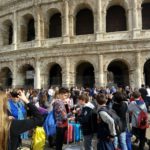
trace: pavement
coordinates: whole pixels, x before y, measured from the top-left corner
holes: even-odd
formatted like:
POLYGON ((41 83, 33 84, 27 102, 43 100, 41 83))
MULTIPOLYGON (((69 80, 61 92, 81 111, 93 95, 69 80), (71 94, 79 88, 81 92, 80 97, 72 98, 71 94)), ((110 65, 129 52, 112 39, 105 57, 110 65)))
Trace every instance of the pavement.
MULTIPOLYGON (((21 150, 30 150, 31 140, 24 140, 23 142, 23 146, 21 150)), ((64 150, 66 150, 66 148, 70 147, 69 150, 73 149, 72 150, 74 149, 72 148, 70 148, 74 146, 74 142, 73 144, 67 145, 64 144, 63 149, 64 150)), ((46 145, 44 150, 55 150, 55 148, 49 148, 48 146, 48 142, 46 142, 46 145)), ((133 144, 133 150, 137 150, 138 148, 138 144, 133 144)), ((96 150, 96 141, 93 141, 93 148, 94 146, 93 150, 96 150)), ((145 149, 143 150, 150 150, 150 149, 149 149, 147 144, 145 144, 145 149)), ((78 146, 83 147, 83 143, 81 142, 77 144, 78 146)), ((134 140, 134 139, 135 138, 131 139, 134 140)), ((83 150, 83 148, 81 149, 83 150)), ((81 150, 80 148, 79 150, 81 150)))

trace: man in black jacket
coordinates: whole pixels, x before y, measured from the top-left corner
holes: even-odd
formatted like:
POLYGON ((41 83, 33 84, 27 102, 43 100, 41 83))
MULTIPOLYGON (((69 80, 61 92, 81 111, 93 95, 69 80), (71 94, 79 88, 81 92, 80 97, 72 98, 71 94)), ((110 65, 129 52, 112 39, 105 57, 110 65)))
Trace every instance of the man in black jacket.
POLYGON ((126 98, 124 94, 120 92, 116 92, 114 95, 114 103, 112 107, 116 112, 116 113, 120 118, 120 120, 124 126, 123 125, 122 131, 118 137, 120 142, 120 146, 122 150, 126 150, 128 149, 126 141, 126 136, 127 124, 127 120, 126 116, 127 118, 127 113, 128 109, 127 102, 125 102, 126 100, 126 98))
POLYGON ((147 94, 148 94, 146 89, 144 85, 145 84, 142 84, 140 89, 139 90, 140 94, 141 92, 141 96, 144 101, 145 102, 146 102, 146 98, 147 94))
POLYGON ((94 106, 90 101, 89 103, 89 97, 86 95, 80 95, 79 98, 79 103, 82 107, 82 109, 81 114, 77 117, 79 118, 77 118, 81 125, 81 129, 83 134, 84 140, 84 146, 85 150, 92 150, 92 145, 93 131, 92 124, 94 121, 94 120, 92 121, 92 111, 95 107, 94 106))

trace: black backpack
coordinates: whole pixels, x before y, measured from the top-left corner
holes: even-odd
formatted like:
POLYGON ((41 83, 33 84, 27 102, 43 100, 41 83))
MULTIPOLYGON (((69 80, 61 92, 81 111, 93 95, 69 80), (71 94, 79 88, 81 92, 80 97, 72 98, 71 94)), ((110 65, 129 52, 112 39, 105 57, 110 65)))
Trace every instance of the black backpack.
POLYGON ((90 117, 91 129, 92 133, 97 133, 97 125, 98 127, 97 120, 97 111, 93 109, 91 109, 90 113, 90 117))
POLYGON ((120 118, 114 110, 110 108, 106 107, 102 107, 98 112, 98 115, 100 111, 104 111, 113 118, 115 125, 115 127, 117 135, 120 135, 123 131, 124 133, 124 129, 123 124, 120 118))

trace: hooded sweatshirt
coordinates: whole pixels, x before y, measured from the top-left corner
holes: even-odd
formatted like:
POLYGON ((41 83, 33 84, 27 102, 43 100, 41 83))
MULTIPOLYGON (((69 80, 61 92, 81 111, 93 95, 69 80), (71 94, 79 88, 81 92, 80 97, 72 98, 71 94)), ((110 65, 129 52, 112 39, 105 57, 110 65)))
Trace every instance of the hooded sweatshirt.
POLYGON ((77 119, 81 125, 81 130, 82 128, 83 135, 88 135, 92 134, 92 130, 91 127, 92 129, 91 124, 91 111, 95 108, 93 104, 90 102, 89 102, 85 104, 82 109, 81 113, 77 118, 77 119))
POLYGON ((137 124, 138 116, 141 111, 138 107, 139 107, 145 112, 147 112, 147 109, 145 104, 144 101, 140 100, 134 100, 136 101, 132 101, 129 105, 128 108, 130 113, 131 111, 132 115, 132 126, 137 128, 137 124))

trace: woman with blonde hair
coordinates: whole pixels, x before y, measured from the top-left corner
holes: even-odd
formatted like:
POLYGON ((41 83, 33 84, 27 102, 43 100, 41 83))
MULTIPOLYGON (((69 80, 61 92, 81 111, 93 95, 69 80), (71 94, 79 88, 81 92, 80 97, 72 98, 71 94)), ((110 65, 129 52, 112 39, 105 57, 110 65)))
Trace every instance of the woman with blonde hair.
POLYGON ((8 115, 7 101, 8 101, 7 95, 3 92, 0 92, 0 126, 1 124, 0 131, 0 150, 16 150, 17 148, 18 139, 18 135, 19 135, 24 132, 29 130, 39 125, 42 125, 43 121, 43 119, 37 108, 32 104, 29 101, 26 97, 24 93, 22 91, 18 91, 18 98, 22 100, 27 106, 29 109, 29 110, 33 116, 31 119, 19 120, 17 120, 8 115))

